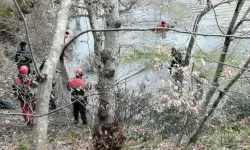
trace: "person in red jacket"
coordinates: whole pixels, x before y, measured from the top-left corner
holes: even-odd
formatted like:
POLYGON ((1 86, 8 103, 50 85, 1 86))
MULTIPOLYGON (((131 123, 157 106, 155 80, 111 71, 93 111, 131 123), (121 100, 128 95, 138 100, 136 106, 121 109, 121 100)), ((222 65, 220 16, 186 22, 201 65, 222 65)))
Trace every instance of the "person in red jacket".
POLYGON ((87 124, 86 109, 87 102, 87 98, 88 97, 84 96, 86 87, 86 84, 84 80, 82 79, 83 75, 83 71, 81 68, 77 68, 76 71, 76 77, 70 80, 69 84, 68 85, 68 89, 71 90, 71 101, 74 102, 73 105, 73 111, 74 119, 75 119, 74 123, 77 124, 79 123, 78 117, 80 112, 81 117, 82 121, 82 124, 87 124))
POLYGON ((35 104, 34 98, 35 99, 34 93, 32 93, 31 88, 33 88, 37 86, 37 83, 29 79, 28 74, 28 72, 29 68, 25 65, 24 65, 20 67, 18 76, 14 79, 14 83, 13 87, 14 95, 15 99, 19 100, 21 103, 22 114, 29 114, 27 115, 22 115, 26 123, 27 121, 27 125, 32 125, 33 119, 33 107, 35 104))
POLYGON ((174 26, 170 25, 164 20, 162 21, 161 22, 161 23, 156 26, 155 25, 155 29, 159 28, 157 31, 161 33, 162 39, 165 39, 166 37, 166 32, 168 31, 164 30, 161 31, 160 28, 165 28, 163 27, 170 28, 174 28, 174 26))

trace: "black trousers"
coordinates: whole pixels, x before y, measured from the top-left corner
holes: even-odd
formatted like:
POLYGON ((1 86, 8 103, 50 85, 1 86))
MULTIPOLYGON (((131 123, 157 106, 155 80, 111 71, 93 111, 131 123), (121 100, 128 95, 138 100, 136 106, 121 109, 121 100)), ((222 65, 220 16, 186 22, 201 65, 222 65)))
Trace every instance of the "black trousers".
POLYGON ((56 108, 55 99, 52 99, 51 97, 49 104, 49 109, 51 110, 55 110, 56 108))
POLYGON ((57 107, 55 101, 56 101, 55 92, 55 84, 52 84, 52 90, 50 96, 49 109, 51 110, 55 110, 57 107))
POLYGON ((87 101, 87 97, 83 97, 85 98, 83 99, 72 98, 72 101, 77 101, 73 103, 73 113, 75 121, 78 121, 79 113, 80 113, 82 121, 84 122, 82 123, 87 123, 86 110, 87 101))

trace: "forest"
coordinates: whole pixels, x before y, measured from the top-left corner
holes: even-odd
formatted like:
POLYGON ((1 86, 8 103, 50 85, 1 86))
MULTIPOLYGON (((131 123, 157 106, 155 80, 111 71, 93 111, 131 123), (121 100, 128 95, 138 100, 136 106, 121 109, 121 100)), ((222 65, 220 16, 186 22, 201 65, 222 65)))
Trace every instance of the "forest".
POLYGON ((200 149, 213 150, 246 150, 250 148, 250 74, 250 0, 244 0, 39 0, 0 0, 0 107, 0 149, 5 150, 141 150, 196 150, 200 149))

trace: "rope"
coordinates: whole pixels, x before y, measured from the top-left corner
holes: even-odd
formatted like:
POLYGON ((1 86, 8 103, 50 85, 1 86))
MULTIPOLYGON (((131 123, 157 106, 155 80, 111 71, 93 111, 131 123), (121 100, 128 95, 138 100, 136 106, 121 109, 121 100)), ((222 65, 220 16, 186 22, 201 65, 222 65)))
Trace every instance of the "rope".
POLYGON ((71 76, 71 70, 72 72, 71 68, 72 69, 71 65, 71 61, 70 58, 71 60, 70 55, 70 49, 68 47, 68 56, 67 57, 68 61, 68 65, 69 69, 68 67, 69 73, 70 78, 71 76))

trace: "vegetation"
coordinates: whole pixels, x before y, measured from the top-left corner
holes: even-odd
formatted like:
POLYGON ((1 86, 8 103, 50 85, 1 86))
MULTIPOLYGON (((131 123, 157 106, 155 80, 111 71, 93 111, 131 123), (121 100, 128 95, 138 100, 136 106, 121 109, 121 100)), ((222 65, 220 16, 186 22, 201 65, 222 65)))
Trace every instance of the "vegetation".
MULTIPOLYGON (((33 0, 16 0, 17 7, 9 0, 0 0, 0 66, 0 99, 14 104, 14 110, 0 109, 0 148, 5 149, 27 150, 32 149, 42 150, 51 149, 101 149, 105 150, 146 149, 206 149, 210 150, 225 149, 250 149, 250 130, 249 67, 250 61, 249 54, 249 44, 241 38, 249 38, 249 31, 245 31, 249 17, 250 8, 247 0, 230 0, 212 4, 210 0, 204 5, 199 6, 195 1, 187 6, 181 1, 143 0, 101 0, 94 3, 90 0, 67 0, 55 1, 45 0, 41 2, 33 0), (13 59, 21 41, 29 42, 29 48, 34 54, 33 60, 39 66, 46 57, 46 61, 40 75, 36 72, 28 77, 40 84, 35 90, 37 101, 35 115, 34 126, 27 125, 23 120, 19 101, 14 100, 12 88, 13 81, 19 72, 13 59), (73 120, 71 95, 67 88, 68 79, 75 76, 73 71, 77 68, 84 66, 84 78, 89 88, 84 92, 88 98, 87 111, 87 125, 74 124, 73 120), (163 19, 176 27, 166 32, 166 37, 162 36, 165 32, 157 29, 158 32, 146 31, 129 31, 132 29, 151 28, 159 24, 163 19), (214 33, 205 35, 213 31, 200 30, 199 27, 207 25, 201 25, 204 15, 217 15, 214 33), (228 11, 234 14, 229 17, 225 17, 230 24, 223 24, 223 30, 216 32, 217 26, 222 26, 220 19, 221 14, 220 5, 227 5, 228 11), (53 84, 58 109, 49 112, 49 99, 52 89, 53 84), (200 43, 214 41, 210 50, 200 43), (88 29, 103 30, 87 33, 83 32, 88 29), (183 60, 177 63, 178 59, 177 54, 183 55, 183 60), (117 30, 121 28, 128 28, 125 32, 117 30), (69 38, 64 35, 65 31, 69 32, 69 38), (177 52, 172 51, 172 47, 177 48, 177 52), (118 31, 107 31, 114 28, 118 31), (24 27, 22 21, 26 21, 24 27), (198 34, 205 34, 204 37, 198 34), (140 66, 140 70, 136 67, 140 66)), ((32 63, 31 71, 35 70, 32 63)))

